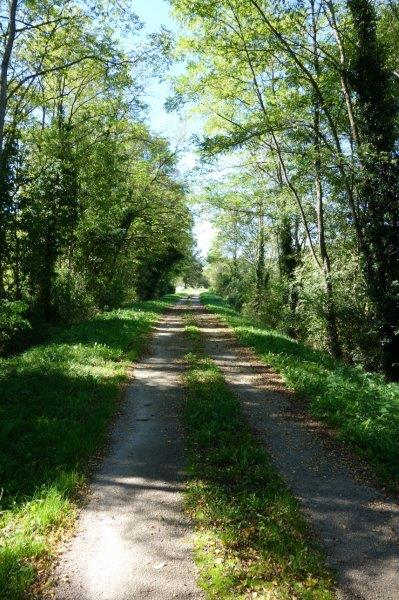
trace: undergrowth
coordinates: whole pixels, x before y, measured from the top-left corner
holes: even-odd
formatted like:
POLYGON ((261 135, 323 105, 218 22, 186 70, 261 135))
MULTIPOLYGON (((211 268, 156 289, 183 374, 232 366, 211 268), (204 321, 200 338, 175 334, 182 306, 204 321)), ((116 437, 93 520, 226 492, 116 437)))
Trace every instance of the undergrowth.
POLYGON ((234 311, 221 297, 208 293, 200 295, 202 302, 234 329, 238 339, 243 345, 253 348, 263 361, 271 365, 282 374, 288 386, 296 393, 297 397, 307 401, 310 412, 317 418, 336 428, 341 438, 349 442, 374 465, 375 469, 386 485, 397 489, 399 481, 399 385, 385 382, 382 376, 364 371, 361 367, 350 366, 331 358, 327 353, 313 349, 278 332, 256 326, 247 318, 234 311))
POLYGON ((186 493, 186 505, 197 526, 195 555, 200 574, 199 583, 209 600, 241 600, 255 598, 259 600, 329 600, 333 598, 332 581, 321 554, 312 539, 297 503, 271 464, 268 455, 254 438, 243 416, 238 399, 229 391, 219 370, 212 361, 201 354, 200 333, 190 317, 186 329, 195 352, 188 355, 187 394, 185 417, 188 442, 189 480, 186 493))
POLYGON ((149 330, 160 314, 175 297, 171 296, 161 301, 137 303, 132 308, 110 311, 75 326, 54 330, 53 338, 45 344, 34 347, 17 356, 0 360, 0 478, 2 491, 0 521, 0 587, 2 600, 15 600, 22 598, 36 578, 38 565, 52 554, 61 530, 74 522, 77 506, 77 496, 88 474, 88 462, 99 450, 104 442, 108 425, 115 411, 120 393, 121 383, 125 381, 129 364, 139 356, 149 330))

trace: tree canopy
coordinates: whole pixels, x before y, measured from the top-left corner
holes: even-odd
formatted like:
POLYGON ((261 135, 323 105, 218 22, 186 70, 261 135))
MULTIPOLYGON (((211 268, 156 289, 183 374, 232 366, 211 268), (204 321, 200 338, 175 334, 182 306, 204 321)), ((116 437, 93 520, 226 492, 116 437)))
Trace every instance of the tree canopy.
POLYGON ((171 0, 172 10, 184 29, 173 52, 172 36, 164 30, 144 40, 138 34, 141 24, 128 4, 100 0, 89 5, 72 0, 10 0, 0 21, 3 46, 0 76, 0 292, 2 306, 23 300, 31 313, 47 320, 75 318, 100 308, 117 306, 136 298, 149 298, 166 292, 178 275, 187 282, 204 281, 201 262, 193 251, 192 218, 186 198, 188 191, 176 173, 177 156, 165 140, 152 134, 145 121, 145 93, 148 77, 161 75, 176 56, 186 64, 175 84, 176 97, 167 102, 169 109, 178 108, 182 101, 193 105, 205 123, 198 145, 205 161, 219 165, 236 158, 226 177, 204 178, 196 199, 212 216, 219 232, 208 260, 208 274, 215 289, 227 295, 237 306, 263 321, 315 345, 327 348, 333 356, 383 370, 389 378, 399 378, 399 203, 398 196, 399 4, 394 0, 171 0), (131 51, 120 41, 125 32, 136 43, 131 51))
POLYGON ((210 198, 220 231, 210 258, 210 274, 214 286, 239 306, 265 321, 317 345, 327 347, 332 355, 383 369, 390 378, 399 378, 399 279, 398 112, 398 3, 367 0, 214 1, 172 0, 175 13, 185 25, 187 32, 180 40, 179 52, 186 58, 187 70, 175 85, 177 94, 196 103, 206 119, 206 128, 200 144, 204 156, 222 160, 233 153, 240 157, 239 177, 251 182, 242 207, 235 209, 244 184, 233 180, 227 193, 220 178, 213 184, 210 198))
POLYGON ((180 268, 192 254, 192 218, 186 202, 186 190, 176 172, 177 156, 166 140, 153 135, 145 123, 144 93, 148 77, 161 75, 168 62, 169 35, 163 31, 146 39, 138 36, 141 25, 127 3, 95 2, 89 5, 71 0, 41 1, 10 0, 5 14, 1 15, 2 54, 0 90, 0 301, 4 311, 10 302, 24 301, 30 313, 48 321, 78 319, 100 308, 119 306, 134 299, 155 297, 169 290, 180 268), (138 43, 133 51, 124 50, 121 42, 123 32, 138 43))

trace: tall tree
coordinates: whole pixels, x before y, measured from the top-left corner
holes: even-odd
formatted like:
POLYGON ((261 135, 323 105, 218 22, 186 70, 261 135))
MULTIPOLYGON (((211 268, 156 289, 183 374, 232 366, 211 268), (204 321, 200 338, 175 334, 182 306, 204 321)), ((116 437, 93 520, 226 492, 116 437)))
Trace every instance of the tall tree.
POLYGON ((375 306, 380 328, 384 371, 393 379, 399 380, 399 170, 397 149, 399 108, 397 87, 386 65, 385 50, 377 35, 377 19, 375 10, 370 0, 348 0, 347 5, 353 20, 355 41, 350 68, 350 81, 356 96, 355 108, 359 135, 358 147, 359 159, 359 169, 356 178, 361 236, 359 241, 363 259, 363 268, 369 292, 375 306))

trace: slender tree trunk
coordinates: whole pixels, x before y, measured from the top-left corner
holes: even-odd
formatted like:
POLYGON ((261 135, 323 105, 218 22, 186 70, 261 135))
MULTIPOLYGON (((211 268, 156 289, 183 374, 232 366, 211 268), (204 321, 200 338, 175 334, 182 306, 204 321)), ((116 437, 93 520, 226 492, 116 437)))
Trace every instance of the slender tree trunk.
POLYGON ((297 306, 299 301, 299 292, 297 283, 295 280, 295 270, 299 262, 299 250, 293 239, 292 226, 291 220, 287 215, 283 215, 279 224, 279 265, 280 275, 288 281, 289 288, 286 295, 285 299, 290 309, 290 324, 287 330, 292 337, 297 337, 298 333, 298 329, 295 325, 296 319, 295 320, 297 306))
POLYGON ((359 133, 355 116, 353 103, 348 78, 344 48, 341 35, 337 21, 334 3, 332 0, 327 0, 326 4, 330 13, 329 22, 333 30, 337 44, 339 53, 341 69, 340 72, 340 80, 342 92, 344 97, 349 121, 352 140, 355 144, 359 144, 359 133))
POLYGON ((238 278, 238 210, 234 210, 233 213, 233 233, 234 237, 233 242, 233 275, 238 278))
MULTIPOLYGON (((325 230, 322 177, 321 170, 320 124, 320 104, 318 96, 313 93, 313 117, 315 158, 314 163, 315 175, 316 206, 318 230, 318 243, 321 262, 321 273, 324 281, 325 301, 325 316, 326 322, 327 344, 329 352, 336 358, 340 358, 342 354, 338 331, 335 304, 333 296, 333 287, 331 277, 331 263, 325 239, 325 230)), ((313 54, 313 60, 315 76, 318 77, 320 69, 317 41, 317 26, 315 10, 315 1, 311 0, 312 22, 313 54)))
POLYGON ((325 316, 326 322, 327 344, 329 352, 336 358, 342 358, 342 351, 339 338, 335 304, 333 296, 333 287, 331 277, 331 264, 325 241, 323 200, 323 194, 318 164, 316 167, 316 192, 317 204, 316 208, 317 212, 318 226, 319 250, 322 263, 322 275, 324 284, 325 298, 325 316))
POLYGON ((53 320, 55 315, 52 304, 52 292, 56 259, 57 254, 55 249, 56 243, 53 228, 50 226, 46 233, 46 237, 43 249, 42 266, 39 283, 38 303, 38 307, 47 322, 53 320))
POLYGON ((0 298, 4 298, 6 294, 4 278, 5 280, 5 274, 7 250, 7 245, 6 234, 8 221, 10 212, 9 207, 8 171, 9 168, 7 152, 3 152, 2 159, 0 166, 0 298))
POLYGON ((264 223, 264 217, 262 208, 260 205, 259 209, 259 213, 258 217, 259 221, 258 246, 258 251, 256 271, 256 308, 259 314, 262 308, 265 283, 265 246, 264 223))
MULTIPOLYGON (((11 57, 16 35, 16 22, 17 0, 11 0, 9 4, 9 17, 4 50, 0 68, 0 171, 5 174, 5 167, 3 164, 4 136, 5 122, 7 106, 7 95, 8 73, 11 57)), ((0 198, 0 226, 1 230, 0 235, 0 298, 5 296, 4 275, 4 258, 6 251, 6 244, 4 226, 4 208, 2 200, 0 198)))
MULTIPOLYGON (((5 298, 6 294, 5 286, 4 281, 4 266, 2 262, 0 262, 0 299, 5 298)), ((0 245, 5 245, 0 238, 0 245)))
POLYGON ((15 258, 13 270, 14 274, 15 298, 17 300, 22 300, 21 279, 21 270, 20 241, 16 231, 15 248, 15 258))
POLYGON ((6 40, 3 57, 1 62, 0 75, 0 160, 2 160, 2 156, 4 143, 4 132, 7 103, 7 95, 8 73, 11 57, 16 35, 16 22, 17 0, 10 0, 9 9, 9 21, 6 36, 6 40))

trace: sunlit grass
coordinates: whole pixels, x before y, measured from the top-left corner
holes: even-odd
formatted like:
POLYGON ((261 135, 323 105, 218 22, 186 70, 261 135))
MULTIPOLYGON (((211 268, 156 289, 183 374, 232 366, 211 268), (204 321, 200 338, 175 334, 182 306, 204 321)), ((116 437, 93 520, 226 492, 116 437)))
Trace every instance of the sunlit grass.
POLYGON ((212 361, 201 354, 199 331, 191 320, 186 328, 195 352, 188 355, 187 396, 185 416, 187 434, 190 479, 186 493, 186 506, 196 523, 195 556, 200 574, 199 583, 209 600, 242 600, 252 598, 282 600, 330 600, 334 597, 331 578, 321 553, 314 544, 296 501, 271 464, 267 453, 254 439, 242 413, 238 399, 229 391, 219 370, 212 361))
POLYGON ((120 394, 121 383, 125 381, 128 365, 139 356, 151 327, 173 297, 161 301, 138 303, 131 308, 103 313, 96 318, 68 328, 58 328, 48 343, 30 349, 16 357, 0 360, 0 478, 2 490, 0 522, 0 587, 2 600, 16 600, 22 597, 37 575, 37 563, 52 554, 60 531, 73 523, 77 508, 77 497, 88 474, 88 460, 97 453, 104 441, 108 425, 115 411, 120 394))
POLYGON ((239 340, 243 345, 253 348, 264 362, 271 365, 282 374, 288 386, 295 392, 297 397, 307 401, 310 412, 316 417, 335 427, 342 438, 349 442, 372 463, 386 484, 396 487, 399 480, 399 385, 385 382, 381 375, 366 372, 360 367, 346 365, 331 358, 327 353, 313 349, 278 332, 254 326, 249 319, 238 314, 219 297, 206 293, 200 297, 211 311, 216 313, 233 328, 239 340))

